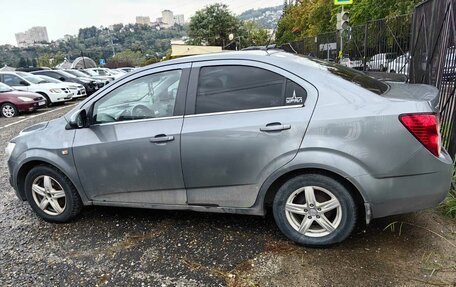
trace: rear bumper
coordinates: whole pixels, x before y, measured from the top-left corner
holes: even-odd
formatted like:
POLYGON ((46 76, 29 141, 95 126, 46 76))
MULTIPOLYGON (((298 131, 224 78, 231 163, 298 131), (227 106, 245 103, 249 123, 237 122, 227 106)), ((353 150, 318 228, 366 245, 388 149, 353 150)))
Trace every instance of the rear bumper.
POLYGON ((447 152, 443 151, 441 158, 438 159, 440 168, 434 172, 412 175, 383 178, 375 178, 369 175, 364 175, 354 178, 361 185, 367 200, 370 205, 373 218, 377 218, 392 215, 413 212, 424 209, 434 207, 444 200, 448 193, 451 184, 453 169, 453 163, 447 152))

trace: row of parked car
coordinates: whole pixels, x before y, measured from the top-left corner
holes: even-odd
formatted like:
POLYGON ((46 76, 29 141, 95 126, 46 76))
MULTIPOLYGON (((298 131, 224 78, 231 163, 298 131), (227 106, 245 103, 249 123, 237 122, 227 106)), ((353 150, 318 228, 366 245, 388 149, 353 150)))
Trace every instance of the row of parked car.
MULTIPOLYGON (((391 69, 390 64, 397 58, 399 58, 403 56, 397 57, 397 53, 379 53, 371 57, 366 63, 366 69, 373 71, 381 71, 383 72, 391 69)), ((360 70, 364 69, 363 68, 363 60, 352 60, 348 55, 344 55, 344 56, 340 61, 341 65, 360 70)))
MULTIPOLYGON (((408 51, 403 54, 398 56, 397 53, 380 53, 373 56, 366 62, 366 66, 367 70, 372 71, 378 71, 392 73, 397 73, 405 75, 409 75, 409 69, 410 55, 408 51)), ((450 47, 446 52, 445 56, 444 65, 444 79, 451 78, 455 78, 456 58, 456 47, 450 47)), ((363 60, 354 60, 350 59, 348 54, 341 59, 340 64, 348 67, 360 70, 364 69, 363 68, 363 60)))
POLYGON ((90 95, 103 87, 112 81, 133 70, 135 68, 122 68, 113 70, 105 68, 92 68, 77 70, 73 69, 63 70, 59 70, 43 69, 30 72, 14 71, 0 72, 0 112, 3 117, 13 117, 25 112, 30 112, 55 104, 90 95))

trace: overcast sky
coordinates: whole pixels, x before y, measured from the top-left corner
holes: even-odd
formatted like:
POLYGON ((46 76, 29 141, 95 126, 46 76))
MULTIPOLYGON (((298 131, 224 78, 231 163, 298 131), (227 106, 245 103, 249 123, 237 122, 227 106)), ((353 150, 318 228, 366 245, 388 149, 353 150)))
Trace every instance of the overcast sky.
POLYGON ((16 44, 14 33, 22 32, 33 26, 46 26, 50 40, 62 38, 64 34, 74 35, 78 33, 78 29, 91 26, 107 26, 117 23, 135 23, 135 16, 150 16, 152 21, 161 16, 161 11, 165 9, 171 10, 176 14, 184 14, 186 20, 198 10, 209 4, 220 2, 227 4, 233 13, 238 14, 249 9, 280 5, 284 0, 159 0, 38 0, 0 0, 2 11, 0 19, 0 44, 16 44))

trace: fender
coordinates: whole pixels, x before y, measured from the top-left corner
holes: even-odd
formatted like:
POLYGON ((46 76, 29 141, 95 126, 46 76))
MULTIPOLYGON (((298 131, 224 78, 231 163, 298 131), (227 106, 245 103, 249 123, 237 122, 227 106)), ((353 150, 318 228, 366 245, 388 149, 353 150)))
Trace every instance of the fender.
POLYGON ((282 176, 295 171, 305 169, 314 169, 331 172, 344 178, 350 182, 359 192, 365 203, 370 202, 367 192, 356 178, 358 176, 368 174, 366 170, 362 165, 349 155, 334 150, 326 149, 317 148, 313 149, 300 149, 295 158, 287 164, 283 166, 270 175, 262 185, 255 203, 253 207, 263 208, 264 206, 266 195, 273 183, 282 176))
POLYGON ((91 203, 87 196, 79 179, 78 175, 74 166, 73 158, 72 149, 68 148, 68 154, 64 155, 62 153, 62 149, 53 150, 39 149, 35 149, 31 149, 24 152, 19 156, 17 163, 13 171, 13 185, 18 187, 18 176, 19 172, 26 164, 30 162, 37 161, 44 162, 59 169, 63 173, 67 176, 76 188, 85 206, 91 203))

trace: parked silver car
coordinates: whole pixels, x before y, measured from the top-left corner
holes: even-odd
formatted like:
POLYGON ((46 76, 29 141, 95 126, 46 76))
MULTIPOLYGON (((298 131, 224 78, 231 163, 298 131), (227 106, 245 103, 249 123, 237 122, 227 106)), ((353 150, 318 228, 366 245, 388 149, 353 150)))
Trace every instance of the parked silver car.
POLYGON ((136 70, 88 98, 63 117, 27 128, 11 141, 6 150, 11 183, 20 199, 26 200, 40 217, 51 222, 65 222, 74 218, 84 205, 99 205, 264 215, 270 205, 279 228, 294 242, 306 245, 327 245, 339 242, 347 238, 358 222, 435 206, 444 199, 450 186, 452 159, 441 146, 436 111, 438 89, 426 85, 386 84, 347 67, 276 51, 244 51, 191 57, 168 61, 136 70))

